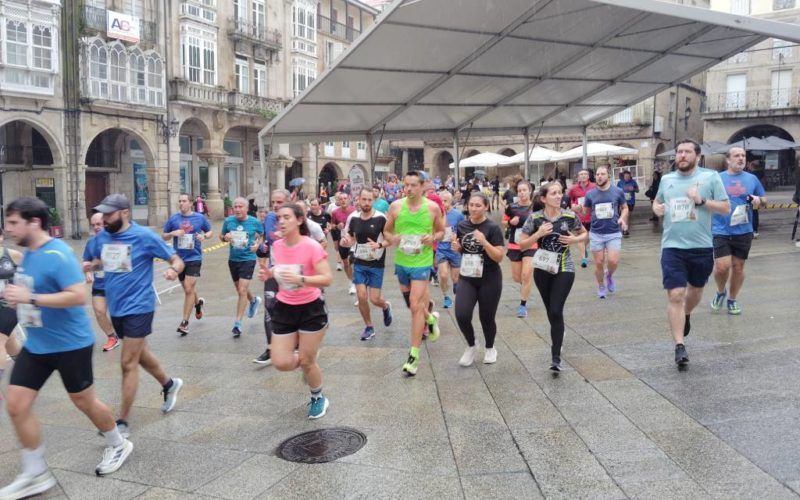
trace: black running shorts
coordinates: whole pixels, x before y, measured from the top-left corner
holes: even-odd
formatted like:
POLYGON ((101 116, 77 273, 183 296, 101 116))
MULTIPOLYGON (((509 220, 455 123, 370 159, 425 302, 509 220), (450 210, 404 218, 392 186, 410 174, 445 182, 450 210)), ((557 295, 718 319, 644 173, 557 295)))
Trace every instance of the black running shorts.
POLYGON ((321 297, 310 303, 298 305, 291 305, 283 303, 279 300, 276 302, 271 319, 273 331, 273 335, 282 335, 296 333, 314 333, 324 329, 328 324, 328 315, 324 300, 321 297))
POLYGON ((92 356, 94 344, 76 350, 45 354, 33 354, 23 347, 15 362, 10 381, 10 385, 25 387, 35 391, 39 391, 54 371, 58 371, 67 392, 72 394, 80 392, 92 386, 93 382, 92 356))

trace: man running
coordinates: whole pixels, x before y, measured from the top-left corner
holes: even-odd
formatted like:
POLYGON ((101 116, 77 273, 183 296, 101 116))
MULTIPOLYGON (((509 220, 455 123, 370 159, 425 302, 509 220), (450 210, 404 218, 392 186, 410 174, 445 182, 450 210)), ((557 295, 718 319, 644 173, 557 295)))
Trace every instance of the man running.
POLYGON ((584 213, 589 213, 591 217, 591 224, 589 232, 590 247, 593 255, 595 266, 595 275, 598 285, 597 298, 604 299, 607 293, 614 293, 616 289, 616 283, 613 277, 619 263, 622 235, 621 231, 626 231, 629 213, 623 190, 611 185, 607 166, 603 165, 597 167, 595 175, 597 188, 586 193, 582 209, 584 213))
POLYGON ((444 296, 443 303, 443 308, 452 308, 453 302, 449 294, 450 288, 450 281, 452 281, 453 296, 457 294, 457 286, 459 278, 459 271, 461 263, 461 254, 452 249, 452 241, 459 222, 465 220, 464 214, 459 210, 453 207, 453 195, 448 191, 443 191, 439 195, 445 209, 446 219, 445 229, 443 239, 438 244, 435 254, 435 260, 438 271, 440 287, 444 296))
POLYGON ((310 201, 310 209, 307 215, 308 220, 312 220, 320 226, 324 232, 326 238, 330 231, 331 221, 331 215, 324 211, 319 199, 315 198, 310 201))
POLYGON ((253 275, 257 258, 256 251, 260 245, 264 229, 257 219, 247 214, 248 201, 240 197, 233 201, 234 215, 228 217, 224 220, 219 240, 230 243, 229 258, 228 264, 231 277, 238 296, 236 315, 232 331, 233 338, 239 338, 241 334, 242 320, 246 309, 248 318, 254 317, 262 300, 260 296, 253 296, 248 288, 253 275))
POLYGON ((717 286, 717 293, 711 303, 711 308, 716 311, 721 309, 727 296, 727 310, 730 315, 741 315, 741 309, 736 299, 744 281, 744 268, 754 236, 753 217, 753 209, 766 204, 765 191, 757 176, 744 171, 746 160, 746 151, 740 147, 732 147, 726 155, 727 170, 719 174, 729 197, 731 208, 731 214, 714 214, 712 224, 715 267, 714 275, 717 286), (730 291, 725 287, 730 279, 730 291))
POLYGON ((189 194, 183 193, 178 196, 179 212, 169 218, 164 227, 162 236, 164 240, 172 240, 173 247, 185 264, 184 271, 177 275, 185 294, 182 320, 177 328, 177 332, 183 337, 190 332, 188 328, 190 312, 194 309, 196 320, 202 319, 205 300, 196 293, 196 282, 199 277, 202 264, 202 241, 212 238, 213 234, 209 220, 203 215, 193 211, 189 194))
POLYGON ((431 267, 433 263, 433 242, 444 237, 444 222, 443 215, 437 204, 424 196, 423 181, 419 173, 415 171, 409 171, 404 178, 405 198, 393 202, 390 208, 384 234, 389 243, 398 246, 398 251, 395 255, 395 270, 405 302, 412 312, 411 336, 411 346, 408 358, 402 370, 411 377, 417 373, 423 333, 427 323, 430 333, 428 339, 432 342, 437 340, 440 332, 434 314, 429 312, 429 281, 431 267))
MULTIPOLYGON (((114 332, 113 326, 108 316, 108 309, 105 294, 105 285, 104 274, 102 270, 89 271, 85 273, 86 282, 92 285, 91 291, 93 311, 98 324, 107 337, 107 341, 102 347, 102 351, 109 351, 121 345, 118 337, 114 332)), ((95 236, 103 230, 103 215, 99 213, 94 213, 90 219, 90 226, 92 231, 95 236)), ((93 237, 88 241, 84 250, 83 261, 89 260, 88 255, 91 246, 95 244, 97 240, 93 237)))
POLYGON ((26 328, 28 337, 15 363, 8 388, 7 410, 22 448, 22 471, 12 483, 0 490, 0 499, 26 498, 46 491, 58 483, 46 464, 41 426, 32 409, 40 390, 54 371, 58 371, 62 382, 73 404, 86 415, 104 436, 106 445, 102 460, 94 470, 98 476, 110 474, 119 469, 133 450, 133 444, 122 436, 115 424, 111 409, 97 398, 94 387, 92 360, 94 336, 84 305, 86 301, 85 278, 70 246, 48 235, 49 209, 45 203, 35 198, 20 198, 9 204, 5 216, 6 229, 19 245, 26 248, 24 259, 15 276, 14 283, 5 287, 2 298, 17 309, 20 324, 26 328))
POLYGON ((154 233, 130 220, 130 202, 123 194, 113 194, 106 197, 94 210, 102 214, 105 230, 96 235, 96 243, 89 255, 90 260, 83 261, 83 271, 87 272, 98 265, 102 266, 106 283, 106 294, 112 323, 116 332, 123 341, 121 357, 122 379, 122 396, 117 426, 124 437, 129 434, 128 418, 135 398, 139 383, 139 366, 143 367, 162 387, 164 401, 161 407, 162 412, 167 413, 173 409, 183 384, 181 378, 169 378, 147 344, 147 336, 151 335, 156 298, 153 286, 153 259, 159 258, 170 263, 163 276, 168 280, 174 281, 184 269, 184 263, 166 243, 154 233))
MULTIPOLYGON (((567 193, 570 205, 572 209, 578 216, 585 229, 589 229, 591 222, 591 214, 583 211, 585 197, 587 193, 596 188, 596 185, 590 181, 589 171, 583 168, 578 174, 578 182, 573 185, 567 193)), ((588 249, 585 243, 580 242, 576 245, 581 256, 581 267, 585 269, 588 265, 588 249)))
POLYGON ((392 321, 391 305, 383 298, 381 293, 385 263, 385 247, 390 246, 384 241, 383 234, 387 216, 373 208, 374 194, 370 188, 364 187, 358 195, 359 212, 353 212, 348 218, 340 245, 351 248, 354 254, 353 279, 357 291, 359 311, 365 323, 365 328, 360 337, 362 341, 370 340, 376 334, 371 318, 369 302, 382 309, 383 321, 386 327, 390 326, 392 321))
POLYGON ((337 251, 342 264, 350 286, 348 292, 352 295, 356 293, 355 285, 352 283, 353 277, 352 265, 349 259, 350 248, 340 245, 340 240, 343 235, 343 230, 350 214, 355 211, 355 207, 350 204, 350 198, 347 193, 341 192, 336 196, 337 206, 331 214, 332 220, 331 222, 334 228, 331 233, 337 251))
MULTIPOLYGON (((625 196, 627 207, 630 213, 633 212, 635 205, 635 196, 639 191, 639 187, 637 181, 633 179, 630 171, 627 170, 622 173, 622 178, 617 182, 617 187, 623 190, 625 196)), ((627 237, 630 234, 627 228, 623 230, 623 235, 627 237)))
POLYGON ((711 228, 712 213, 727 215, 730 211, 730 204, 719 174, 715 171, 698 167, 697 162, 701 152, 700 144, 686 138, 676 145, 676 171, 663 176, 653 207, 654 214, 664 217, 663 225, 661 262, 664 287, 668 295, 667 313, 671 332, 675 345, 675 360, 680 368, 685 367, 689 361, 683 339, 690 333, 690 314, 702 298, 703 289, 713 269, 713 248, 711 228))

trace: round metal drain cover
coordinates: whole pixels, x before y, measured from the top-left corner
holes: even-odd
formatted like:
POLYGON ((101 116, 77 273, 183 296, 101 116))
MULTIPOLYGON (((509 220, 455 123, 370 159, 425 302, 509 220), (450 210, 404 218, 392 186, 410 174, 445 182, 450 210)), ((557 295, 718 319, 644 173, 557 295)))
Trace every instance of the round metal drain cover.
POLYGON ((314 430, 291 437, 280 444, 277 451, 278 456, 288 461, 309 464, 330 462, 357 452, 365 445, 367 440, 366 435, 355 429, 345 427, 314 430))

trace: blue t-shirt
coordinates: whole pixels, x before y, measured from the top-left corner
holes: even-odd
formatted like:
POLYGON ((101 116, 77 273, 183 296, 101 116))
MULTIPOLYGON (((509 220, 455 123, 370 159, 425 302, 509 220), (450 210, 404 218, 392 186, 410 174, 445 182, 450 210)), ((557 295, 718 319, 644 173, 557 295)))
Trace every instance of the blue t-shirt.
POLYGON ((665 204, 665 211, 662 238, 662 248, 694 249, 709 248, 713 247, 711 230, 712 212, 706 207, 696 207, 694 203, 687 195, 687 190, 691 187, 697 187, 700 197, 708 200, 723 201, 728 199, 726 192, 719 174, 715 171, 696 166, 694 171, 690 176, 683 175, 676 171, 663 176, 655 199, 665 204))
POLYGON ((629 180, 631 181, 619 180, 616 186, 624 192, 625 200, 628 205, 635 205, 635 194, 639 189, 638 183, 634 179, 629 180))
POLYGON ((731 212, 726 216, 718 214, 713 215, 712 231, 713 235, 739 235, 752 233, 753 208, 747 201, 748 195, 765 196, 765 190, 757 177, 749 172, 742 172, 738 174, 730 174, 725 170, 720 175, 731 205, 731 212), (731 217, 736 211, 736 218, 731 217), (736 225, 730 225, 733 221, 736 225), (744 218, 746 213, 746 221, 744 218))
POLYGON ((235 216, 230 216, 225 219, 223 224, 221 233, 223 236, 229 233, 233 233, 233 238, 230 242, 229 260, 233 262, 240 262, 253 261, 257 259, 256 255, 250 248, 254 243, 257 235, 264 234, 264 227, 255 217, 249 216, 243 221, 238 220, 235 216))
POLYGON ((200 232, 207 232, 211 231, 211 226, 207 218, 201 214, 192 211, 189 215, 185 215, 178 213, 171 216, 164 226, 163 232, 168 233, 180 229, 184 231, 186 235, 190 235, 192 241, 188 242, 177 237, 173 237, 173 247, 177 252, 178 256, 185 262, 193 262, 202 260, 202 242, 196 239, 196 234, 200 232))
POLYGON ((626 203, 625 196, 622 190, 617 187, 611 186, 604 191, 599 188, 594 189, 586 193, 584 199, 584 207, 591 208, 591 221, 590 232, 598 234, 611 234, 620 233, 621 229, 619 223, 619 215, 621 207, 626 203))
POLYGON ((455 233, 459 222, 460 222, 466 219, 462 212, 454 208, 452 208, 446 213, 445 240, 438 243, 437 251, 451 252, 451 244, 447 228, 451 230, 450 232, 455 233))
MULTIPOLYGON (((105 285, 104 272, 101 270, 97 270, 93 272, 93 278, 92 289, 97 290, 105 290, 105 285)), ((88 240, 85 248, 83 254, 83 261, 89 261, 93 260, 92 255, 94 245, 96 245, 96 238, 93 237, 88 240)))
POLYGON ((113 234, 104 230, 95 236, 96 243, 89 257, 102 259, 106 285, 106 298, 110 315, 114 317, 119 317, 154 312, 156 297, 153 285, 153 258, 159 258, 166 261, 176 254, 174 250, 164 242, 162 238, 154 232, 131 221, 129 228, 123 232, 113 234))
MULTIPOLYGON (((18 268, 14 283, 28 286, 35 294, 48 294, 60 292, 71 286, 86 282, 77 257, 66 243, 57 239, 51 239, 38 249, 26 251, 22 263, 18 268)), ((24 347, 33 354, 46 354, 76 350, 93 345, 95 338, 89 319, 83 305, 65 308, 40 307, 42 327, 25 327, 28 337, 24 347)))

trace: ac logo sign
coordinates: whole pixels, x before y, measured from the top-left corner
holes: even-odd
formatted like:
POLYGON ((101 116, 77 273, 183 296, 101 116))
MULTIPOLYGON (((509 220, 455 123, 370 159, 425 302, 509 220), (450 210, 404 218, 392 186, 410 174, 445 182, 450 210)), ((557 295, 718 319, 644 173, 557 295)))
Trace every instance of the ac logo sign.
POLYGON ((140 24, 138 18, 124 14, 115 12, 109 10, 107 13, 107 37, 114 38, 134 43, 140 42, 140 24))

